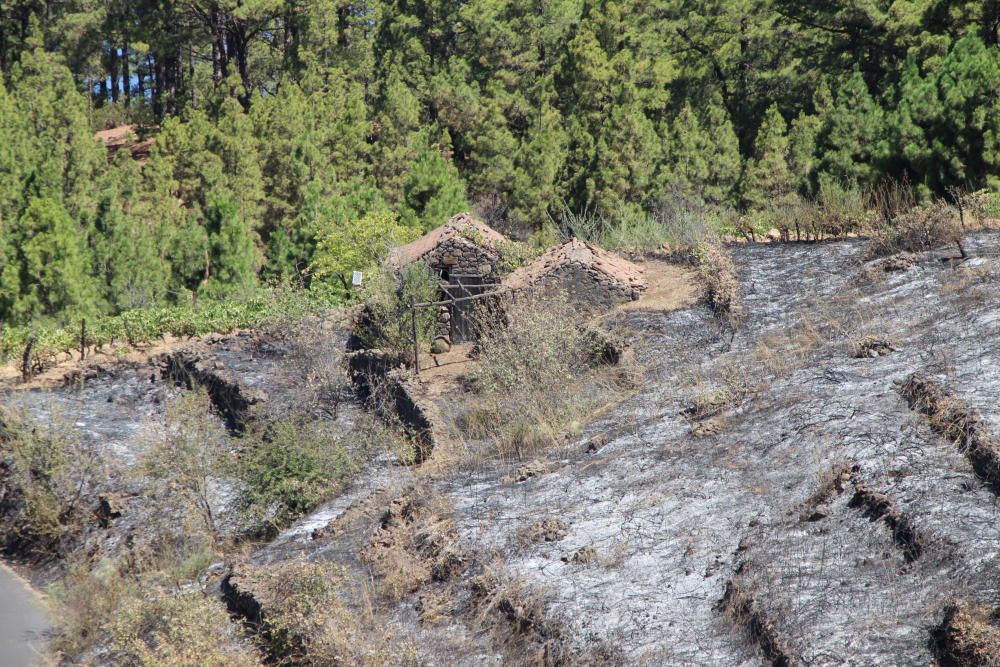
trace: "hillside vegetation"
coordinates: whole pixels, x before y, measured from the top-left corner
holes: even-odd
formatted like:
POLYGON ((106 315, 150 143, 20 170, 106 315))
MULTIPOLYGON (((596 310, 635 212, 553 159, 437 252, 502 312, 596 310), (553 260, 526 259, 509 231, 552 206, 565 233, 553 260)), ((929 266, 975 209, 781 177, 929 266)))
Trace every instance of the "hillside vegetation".
POLYGON ((850 231, 863 215, 865 193, 887 177, 903 181, 923 200, 994 187, 1000 178, 1000 51, 997 46, 1000 9, 987 1, 849 2, 844 3, 567 0, 370 1, 286 0, 156 2, 11 0, 0 9, 0 321, 21 325, 44 318, 66 321, 200 299, 247 299, 266 281, 321 282, 334 298, 344 297, 343 272, 369 265, 387 243, 404 240, 473 204, 494 226, 526 233, 552 223, 566 233, 603 232, 602 239, 624 245, 663 241, 663 226, 692 226, 676 217, 679 209, 700 211, 700 223, 755 235, 774 227, 789 237, 850 231), (93 132, 128 123, 143 147, 138 163, 119 149, 111 162, 93 132), (365 251, 344 257, 345 247, 365 251))

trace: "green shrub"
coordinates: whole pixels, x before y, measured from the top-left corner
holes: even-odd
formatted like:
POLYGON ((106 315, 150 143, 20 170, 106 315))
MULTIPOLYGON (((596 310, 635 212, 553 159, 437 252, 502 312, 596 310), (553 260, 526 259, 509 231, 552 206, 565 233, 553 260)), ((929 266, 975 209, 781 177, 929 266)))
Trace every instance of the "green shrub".
MULTIPOLYGON (((295 290, 284 285, 267 290, 258 298, 247 301, 203 301, 193 305, 161 307, 126 311, 118 315, 86 321, 86 348, 98 349, 116 345, 137 346, 150 343, 169 335, 176 337, 190 337, 213 333, 228 333, 234 330, 299 318, 308 313, 326 309, 340 304, 338 297, 315 291, 295 290)), ((36 370, 52 366, 59 354, 79 352, 81 331, 80 323, 68 326, 3 327, 0 331, 0 361, 20 359, 29 340, 34 337, 31 360, 36 370)))
MULTIPOLYGON (((372 275, 362 290, 364 309, 354 331, 367 348, 411 351, 413 338, 410 303, 428 303, 441 300, 438 275, 425 262, 414 262, 397 271, 386 268, 372 275)), ((433 338, 438 314, 436 307, 417 308, 416 321, 418 341, 427 345, 433 338)))
POLYGON ((4 502, 10 534, 3 536, 8 540, 17 542, 39 557, 63 555, 85 519, 91 494, 105 477, 105 468, 96 451, 86 445, 74 429, 58 419, 53 419, 47 424, 40 424, 26 414, 0 407, 0 463, 6 470, 6 495, 4 502))
POLYGON ((245 528, 252 533, 272 534, 333 495, 357 472, 366 449, 363 436, 352 442, 353 449, 349 450, 347 444, 331 432, 329 423, 293 417, 265 425, 256 425, 243 437, 247 442, 232 473, 239 480, 241 487, 238 503, 245 528))

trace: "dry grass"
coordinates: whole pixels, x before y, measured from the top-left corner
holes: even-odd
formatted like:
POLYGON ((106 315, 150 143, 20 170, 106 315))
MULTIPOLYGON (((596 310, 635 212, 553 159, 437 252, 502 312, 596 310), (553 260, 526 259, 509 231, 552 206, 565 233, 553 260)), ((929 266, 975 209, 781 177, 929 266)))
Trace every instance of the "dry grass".
POLYGON ((460 546, 454 523, 446 516, 439 497, 432 494, 426 489, 414 489, 392 501, 382 516, 378 526, 361 552, 361 560, 370 571, 377 596, 383 601, 394 603, 417 591, 429 581, 448 581, 468 566, 468 557, 460 546))
POLYGON ((115 664, 132 665, 139 667, 250 667, 262 665, 257 652, 240 637, 220 601, 197 590, 182 592, 159 591, 153 592, 148 590, 126 599, 106 626, 110 635, 115 664))
POLYGON ((486 627, 493 628, 496 640, 513 664, 545 666, 565 663, 565 651, 561 630, 546 619, 544 601, 522 581, 510 577, 502 567, 491 567, 471 582, 473 600, 482 624, 486 627))
MULTIPOLYGON (((183 568, 181 563, 173 563, 173 571, 142 571, 128 565, 105 560, 95 564, 82 557, 70 561, 60 582, 48 590, 54 606, 55 631, 48 646, 54 660, 62 664, 80 664, 96 647, 112 651, 110 663, 146 667, 246 666, 260 664, 257 652, 244 640, 220 603, 195 585, 178 586, 183 568)), ((165 554, 159 560, 163 566, 168 559, 165 554)))
POLYGON ((850 345, 851 349, 851 356, 855 358, 873 358, 893 352, 895 349, 889 341, 883 337, 868 335, 851 341, 850 345))
POLYGON ((742 563, 728 584, 723 598, 719 605, 719 610, 726 614, 732 623, 743 630, 751 641, 758 645, 769 663, 776 667, 788 667, 801 664, 791 647, 789 642, 766 612, 756 597, 757 582, 746 574, 753 567, 753 563, 742 563))
POLYGON ((912 408, 926 415, 932 428, 939 434, 956 445, 969 460, 978 476, 993 488, 995 493, 1000 493, 1000 440, 992 434, 980 416, 962 401, 954 397, 932 381, 913 373, 901 386, 900 392, 912 408))
POLYGON ((622 363, 622 351, 605 336, 595 335, 594 330, 586 328, 580 316, 564 297, 527 294, 507 300, 499 315, 494 311, 483 313, 477 365, 468 372, 476 395, 475 405, 461 416, 459 425, 466 436, 487 441, 490 454, 506 460, 523 460, 542 450, 561 443, 566 432, 578 433, 580 422, 598 407, 625 393, 634 378, 631 364, 622 363), (610 358, 620 364, 609 368, 603 365, 610 358))
POLYGON ((746 312, 741 300, 741 286, 735 263, 730 252, 718 239, 705 238, 695 250, 699 277, 704 287, 703 299, 719 319, 727 324, 734 331, 741 326, 746 317, 746 312))
POLYGON ((543 519, 535 522, 529 525, 518 534, 518 541, 525 545, 544 541, 549 542, 559 541, 569 534, 569 526, 566 522, 559 519, 543 519))
POLYGON ((976 602, 963 600, 951 604, 946 608, 942 624, 935 633, 935 648, 941 665, 951 667, 1000 667, 1000 623, 995 612, 976 602))
POLYGON ((788 514, 793 514, 800 510, 804 516, 810 517, 815 509, 826 503, 835 496, 843 493, 856 471, 855 466, 846 461, 838 461, 820 473, 816 490, 797 507, 791 509, 788 514))
POLYGON ((313 563, 302 560, 292 560, 266 566, 245 567, 230 579, 230 584, 242 593, 250 596, 260 609, 259 640, 270 664, 281 664, 322 667, 333 665, 362 665, 415 664, 416 649, 412 646, 401 643, 368 611, 354 607, 347 601, 357 597, 348 575, 341 567, 326 563, 313 563))

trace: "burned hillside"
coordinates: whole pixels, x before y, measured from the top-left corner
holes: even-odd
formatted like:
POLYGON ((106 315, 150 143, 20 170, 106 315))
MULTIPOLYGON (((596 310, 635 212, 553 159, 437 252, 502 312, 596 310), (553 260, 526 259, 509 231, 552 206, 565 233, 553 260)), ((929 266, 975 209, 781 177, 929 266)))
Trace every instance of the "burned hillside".
MULTIPOLYGON (((238 452, 259 428, 295 414, 324 425, 325 436, 359 455, 340 482, 296 521, 244 543, 238 558, 213 564, 200 581, 270 659, 307 663, 321 656, 345 662, 452 664, 881 664, 988 664, 996 652, 1000 536, 995 509, 1000 462, 1000 337, 997 305, 1000 233, 979 232, 966 237, 964 261, 949 247, 907 255, 906 263, 866 259, 866 240, 729 246, 741 321, 736 328, 705 302, 638 299, 588 324, 622 351, 616 365, 586 359, 588 344, 582 344, 577 387, 587 419, 570 412, 560 433, 476 430, 486 405, 481 359, 463 349, 424 358, 419 378, 398 367, 391 373, 433 429, 434 446, 415 460, 392 438, 376 446, 361 444, 371 408, 390 418, 399 404, 372 387, 365 407, 353 396, 342 354, 349 333, 343 319, 282 334, 251 333, 205 339, 141 364, 94 368, 67 376, 70 386, 8 391, 7 400, 37 417, 62 419, 115 458, 136 459, 175 397, 204 386, 212 412, 238 452), (324 591, 306 623, 290 624, 286 601, 324 591), (521 439, 514 449, 489 440, 494 433, 521 439)), ((93 555, 143 554, 142 524, 157 505, 134 483, 94 488, 95 516, 79 539, 93 555)), ((669 284, 699 284, 699 269, 647 258, 642 265, 659 292, 669 284)), ((106 648, 88 649, 93 660, 114 660, 106 648)), ((569 346, 576 336, 568 325, 556 339, 569 346)), ((223 520, 223 534, 238 535, 241 525, 223 520)), ((221 512, 230 501, 223 485, 216 500, 221 512)), ((533 359, 522 342, 510 348, 533 359)))

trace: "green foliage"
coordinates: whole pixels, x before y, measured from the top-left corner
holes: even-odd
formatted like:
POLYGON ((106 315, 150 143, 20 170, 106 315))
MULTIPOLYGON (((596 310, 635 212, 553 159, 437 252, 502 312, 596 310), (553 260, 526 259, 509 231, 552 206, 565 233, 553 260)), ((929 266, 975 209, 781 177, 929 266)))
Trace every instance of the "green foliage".
POLYGON ((431 146, 422 152, 403 179, 403 199, 401 207, 401 220, 409 227, 427 231, 442 224, 456 214, 468 209, 465 185, 455 166, 443 156, 438 147, 431 146))
POLYGON ((768 110, 757 134, 754 144, 754 154, 746 168, 742 187, 745 199, 751 207, 758 208, 780 202, 790 195, 794 186, 793 176, 789 165, 790 149, 786 123, 777 107, 772 105, 768 110))
MULTIPOLYGON (((436 301, 441 297, 438 276, 426 263, 419 261, 405 265, 399 271, 383 269, 370 276, 361 292, 364 308, 355 333, 361 337, 366 347, 411 352, 413 339, 410 303, 428 303, 436 301)), ((416 323, 418 340, 427 344, 432 340, 437 316, 436 307, 417 308, 416 323)))
POLYGON ((242 486, 238 503, 243 515, 243 522, 247 530, 254 533, 273 534, 282 527, 316 507, 319 503, 330 497, 354 475, 366 452, 363 441, 348 443, 333 435, 327 423, 293 417, 259 427, 245 435, 246 444, 232 470, 242 486))
MULTIPOLYGON (((128 310, 118 315, 87 320, 86 345, 88 349, 98 349, 120 345, 136 346, 150 343, 169 335, 176 337, 191 337, 215 332, 224 333, 274 321, 286 321, 310 311, 327 308, 338 303, 326 294, 276 288, 247 301, 202 301, 192 305, 128 310)), ((60 353, 78 352, 80 343, 80 323, 69 326, 44 326, 0 327, 0 359, 5 361, 20 357, 29 340, 34 338, 34 355, 43 367, 60 353)))
POLYGON ((347 220, 337 219, 333 216, 319 223, 318 240, 310 269, 315 280, 330 282, 337 292, 346 296, 351 291, 351 273, 356 270, 371 273, 386 256, 391 248, 415 239, 419 234, 419 230, 399 222, 395 214, 385 211, 370 213, 362 217, 347 220))
POLYGON ((376 0, 360 3, 277 0, 191 2, 20 2, 0 15, 0 321, 16 325, 188 303, 195 298, 248 298, 263 278, 311 284, 310 267, 330 267, 329 279, 358 260, 331 239, 356 237, 355 223, 388 210, 406 227, 426 231, 485 197, 496 202, 505 222, 526 236, 569 207, 622 223, 622 231, 604 235, 614 245, 651 245, 658 234, 656 219, 679 198, 698 207, 749 214, 734 229, 791 228, 813 214, 822 191, 866 189, 887 178, 907 180, 922 199, 1000 186, 1000 103, 994 91, 1000 72, 996 9, 988 2, 825 3, 782 0, 637 0, 467 0, 461 3, 376 0), (152 152, 140 169, 121 145, 110 163, 92 132, 127 122, 152 152))
POLYGON ((682 197, 676 196, 671 203, 659 206, 655 211, 647 213, 625 205, 620 205, 607 214, 587 210, 577 213, 564 208, 554 226, 560 230, 564 237, 576 237, 610 249, 633 250, 637 249, 654 250, 666 247, 681 248, 693 246, 707 233, 720 227, 720 212, 708 207, 697 205, 682 197))

